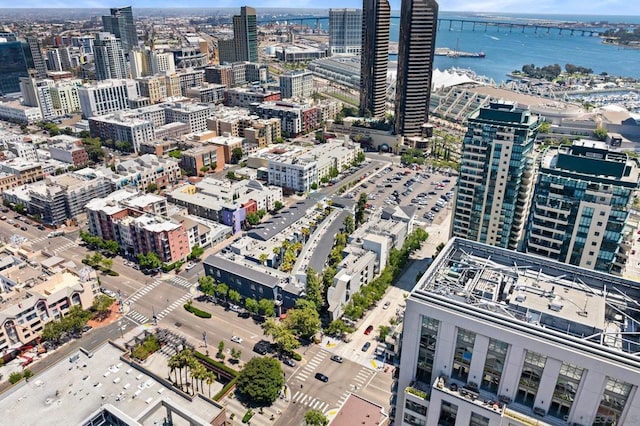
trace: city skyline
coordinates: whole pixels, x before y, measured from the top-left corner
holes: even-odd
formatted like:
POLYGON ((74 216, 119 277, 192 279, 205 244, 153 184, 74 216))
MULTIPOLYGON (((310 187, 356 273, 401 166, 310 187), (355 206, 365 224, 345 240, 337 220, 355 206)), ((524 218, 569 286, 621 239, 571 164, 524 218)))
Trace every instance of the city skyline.
MULTIPOLYGON (((544 0, 540 1, 530 0, 508 0, 504 1, 496 0, 486 0, 479 2, 471 2, 467 0, 450 0, 441 2, 441 11, 450 12, 513 13, 548 14, 593 15, 615 16, 619 15, 636 16, 640 14, 629 15, 628 3, 621 0, 614 0, 590 3, 581 2, 577 0, 571 0, 560 2, 553 0, 544 0)), ((24 2, 17 4, 18 8, 68 8, 70 3, 60 0, 49 1, 45 0, 28 0, 24 2)), ((168 8, 175 7, 175 3, 164 0, 155 1, 147 0, 134 0, 124 3, 135 8, 168 8)), ((284 8, 291 9, 290 2, 279 0, 261 0, 252 2, 250 6, 257 8, 284 8)), ((75 4, 77 8, 99 8, 104 9, 123 5, 109 4, 95 0, 83 0, 75 4)), ((361 2, 357 0, 352 0, 346 3, 335 0, 331 0, 322 4, 327 8, 342 8, 346 7, 361 8, 361 2)), ((249 3, 242 1, 224 0, 217 3, 217 8, 240 7, 249 3)), ((186 7, 211 7, 210 2, 203 0, 191 0, 186 7)), ((308 0, 304 0, 297 3, 298 8, 312 8, 318 4, 308 0)), ((392 10, 400 10, 400 0, 394 0, 390 2, 392 10)), ((4 8, 12 8, 13 5, 3 4, 4 8)))

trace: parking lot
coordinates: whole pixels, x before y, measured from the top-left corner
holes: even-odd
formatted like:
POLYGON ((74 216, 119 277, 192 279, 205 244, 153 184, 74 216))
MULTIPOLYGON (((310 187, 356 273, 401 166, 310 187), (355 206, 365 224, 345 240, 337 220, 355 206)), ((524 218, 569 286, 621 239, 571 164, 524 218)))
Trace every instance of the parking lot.
POLYGON ((453 198, 456 178, 449 171, 426 168, 410 168, 397 165, 391 165, 379 170, 364 183, 354 190, 354 198, 358 197, 359 193, 363 191, 368 194, 368 203, 371 209, 383 208, 387 206, 415 206, 418 210, 416 216, 421 220, 428 222, 437 221, 440 211, 450 208, 451 202, 453 198))

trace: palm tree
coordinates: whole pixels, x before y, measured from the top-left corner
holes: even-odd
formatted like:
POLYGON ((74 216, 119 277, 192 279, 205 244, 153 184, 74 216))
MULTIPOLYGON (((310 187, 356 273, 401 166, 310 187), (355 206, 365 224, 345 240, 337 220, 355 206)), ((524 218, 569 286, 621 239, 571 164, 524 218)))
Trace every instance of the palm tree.
POLYGON ((266 253, 261 253, 259 257, 260 263, 264 265, 266 262, 268 258, 268 254, 266 253))
POLYGON ((207 373, 205 379, 208 386, 208 393, 210 399, 211 397, 211 386, 212 384, 217 378, 216 374, 211 371, 207 371, 207 373))
POLYGON ((168 367, 170 368, 169 379, 171 374, 171 373, 175 373, 175 382, 177 385, 178 381, 178 374, 177 370, 180 369, 180 363, 179 354, 175 354, 169 358, 168 363, 168 367))

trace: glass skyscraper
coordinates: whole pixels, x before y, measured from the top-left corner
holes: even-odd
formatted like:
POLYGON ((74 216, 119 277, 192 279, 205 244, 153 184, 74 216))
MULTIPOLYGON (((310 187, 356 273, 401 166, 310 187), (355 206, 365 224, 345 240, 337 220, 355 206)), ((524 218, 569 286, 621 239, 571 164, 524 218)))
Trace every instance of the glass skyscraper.
POLYGON ((368 116, 380 118, 384 117, 386 110, 387 75, 388 61, 390 21, 390 6, 388 0, 363 0, 362 23, 361 81, 360 110, 361 116, 368 116))
POLYGON ((629 207, 638 184, 639 172, 638 163, 623 153, 610 151, 604 142, 580 140, 569 146, 549 147, 540 157, 536 184, 529 216, 524 247, 527 252, 590 269, 620 274, 626 260, 626 253, 630 248, 630 240, 634 235, 634 229, 625 229, 625 223, 630 213, 629 207))
POLYGON ((241 9, 241 14, 233 16, 233 27, 234 39, 220 40, 218 44, 219 50, 219 59, 220 63, 228 63, 249 61, 250 62, 258 62, 257 31, 257 20, 255 8, 244 6, 241 9))
POLYGON ((20 77, 29 77, 27 62, 25 55, 23 44, 13 38, 14 41, 1 41, 11 39, 8 37, 0 37, 0 94, 4 95, 7 94, 20 92, 20 77))
POLYGON ((339 54, 348 54, 353 55, 360 54, 362 47, 362 11, 357 9, 329 9, 329 51, 330 55, 339 54))
POLYGON ((138 46, 137 32, 135 22, 133 17, 132 8, 130 7, 118 8, 114 8, 110 9, 110 15, 106 16, 102 16, 104 31, 113 34, 120 40, 123 50, 127 53, 134 48, 138 46))
POLYGON ((534 155, 533 154, 534 142, 540 123, 540 118, 528 110, 517 108, 513 104, 493 103, 488 107, 482 108, 471 114, 468 119, 468 128, 463 141, 461 160, 461 167, 453 213, 452 235, 504 248, 517 249, 523 234, 533 182, 534 155))

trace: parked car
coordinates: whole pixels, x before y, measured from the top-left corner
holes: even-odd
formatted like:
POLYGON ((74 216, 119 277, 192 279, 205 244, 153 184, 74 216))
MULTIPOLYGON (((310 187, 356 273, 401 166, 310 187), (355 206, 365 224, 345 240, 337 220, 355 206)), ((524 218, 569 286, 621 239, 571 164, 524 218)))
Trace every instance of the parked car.
POLYGON ((187 269, 187 271, 195 267, 196 265, 196 263, 194 262, 190 262, 190 264, 189 262, 185 268, 186 271, 187 269))
POLYGON ((362 347, 362 352, 367 352, 371 345, 371 343, 369 342, 365 342, 365 343, 362 347))
POLYGON ((325 375, 321 373, 316 373, 315 376, 316 379, 326 383, 329 379, 328 376, 325 375))
POLYGON ((343 358, 340 356, 336 355, 332 355, 330 359, 335 362, 340 363, 344 362, 343 361, 343 358))
POLYGON ((286 357, 282 359, 282 362, 286 365, 291 367, 295 367, 296 365, 295 361, 289 358, 286 357))
POLYGON ((386 301, 383 306, 383 309, 388 309, 390 305, 390 302, 388 301, 386 301))
POLYGON ((374 327, 373 325, 370 325, 365 329, 364 334, 367 335, 368 335, 373 331, 374 327))
POLYGON ((243 340, 241 337, 235 335, 231 337, 231 341, 240 344, 242 344, 243 340))

